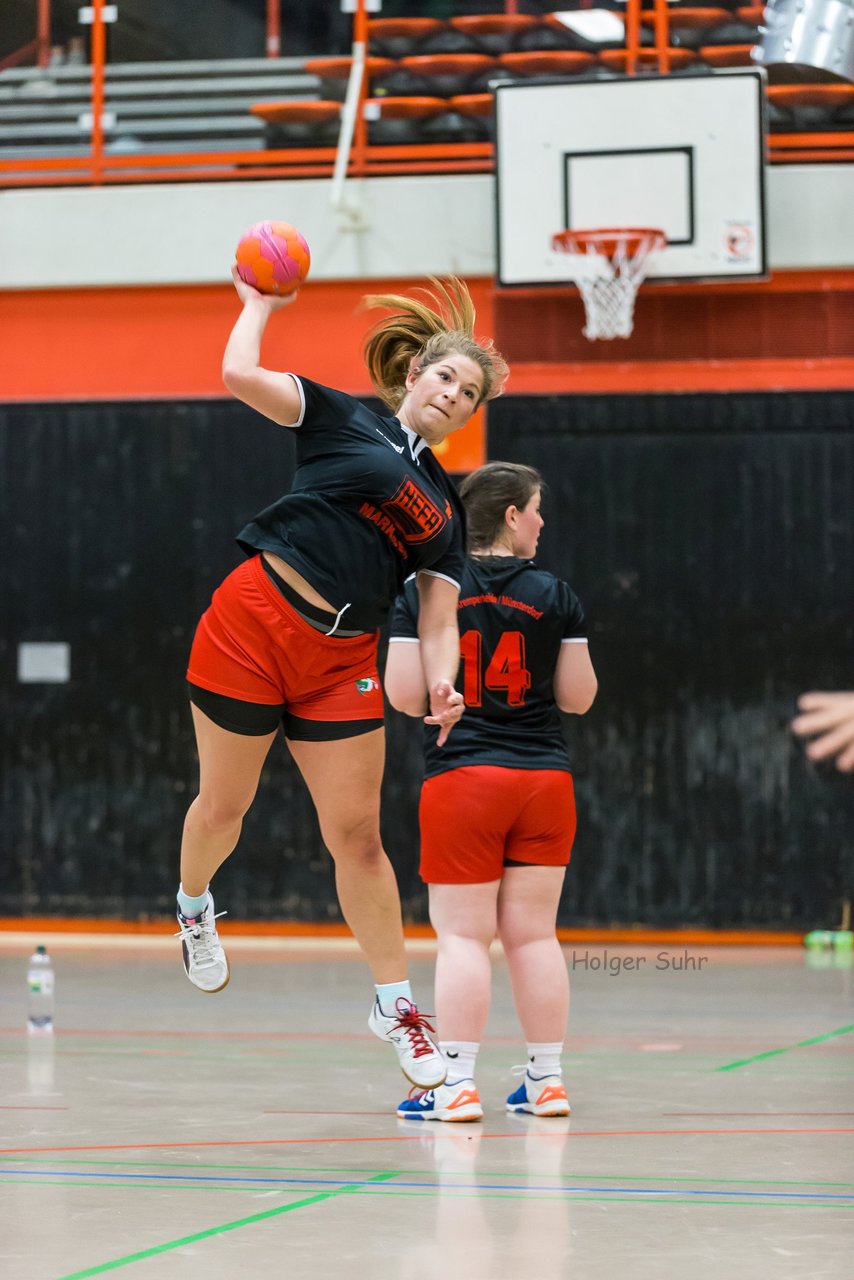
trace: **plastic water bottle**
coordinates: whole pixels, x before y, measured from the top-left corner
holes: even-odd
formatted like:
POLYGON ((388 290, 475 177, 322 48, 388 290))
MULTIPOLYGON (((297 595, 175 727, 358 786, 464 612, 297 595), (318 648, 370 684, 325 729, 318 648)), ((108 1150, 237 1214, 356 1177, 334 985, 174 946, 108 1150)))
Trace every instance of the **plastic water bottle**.
POLYGON ((33 1034, 48 1034, 53 1032, 54 1001, 54 972, 51 959, 44 945, 39 945, 29 959, 27 976, 28 988, 28 1033, 33 1034))

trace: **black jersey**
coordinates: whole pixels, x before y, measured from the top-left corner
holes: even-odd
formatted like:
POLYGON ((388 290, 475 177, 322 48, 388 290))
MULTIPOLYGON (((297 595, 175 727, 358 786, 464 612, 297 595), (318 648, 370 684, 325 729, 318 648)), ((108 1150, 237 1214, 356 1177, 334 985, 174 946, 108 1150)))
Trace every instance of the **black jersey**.
MULTIPOLYGON (((498 556, 470 557, 466 560, 458 609, 461 640, 461 666, 456 686, 467 702, 465 712, 442 748, 437 747, 438 727, 425 726, 425 777, 468 765, 496 765, 514 768, 571 770, 553 692, 553 677, 562 643, 585 642, 586 628, 582 606, 567 584, 527 560, 498 556)), ((389 638, 402 642, 417 639, 418 597, 415 581, 410 581, 395 609, 389 638)))
POLYGON ((297 468, 291 492, 257 515, 238 535, 237 542, 248 553, 265 550, 275 553, 297 570, 338 612, 348 606, 341 625, 370 631, 383 623, 407 576, 425 569, 459 585, 465 560, 464 513, 455 489, 425 442, 395 418, 378 415, 349 395, 298 376, 303 409, 296 431, 297 468))

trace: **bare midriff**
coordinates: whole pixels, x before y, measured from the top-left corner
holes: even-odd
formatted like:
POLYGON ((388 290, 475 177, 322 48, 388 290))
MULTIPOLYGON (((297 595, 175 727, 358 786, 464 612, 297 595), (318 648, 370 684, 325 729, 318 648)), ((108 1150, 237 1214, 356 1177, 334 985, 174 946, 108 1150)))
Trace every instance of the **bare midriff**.
POLYGON ((284 560, 275 554, 265 550, 262 554, 264 558, 281 578, 285 581, 308 603, 318 608, 326 610, 334 615, 336 611, 332 605, 327 601, 308 583, 306 579, 284 560))

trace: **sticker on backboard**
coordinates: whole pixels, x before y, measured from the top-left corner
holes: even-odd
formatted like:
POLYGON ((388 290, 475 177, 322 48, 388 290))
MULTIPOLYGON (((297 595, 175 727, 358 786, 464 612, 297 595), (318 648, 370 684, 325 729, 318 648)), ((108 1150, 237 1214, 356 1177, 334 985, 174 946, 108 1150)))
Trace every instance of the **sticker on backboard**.
POLYGON ((724 227, 724 244, 727 260, 731 262, 749 261, 753 257, 755 246, 755 233, 752 225, 748 223, 729 222, 724 227))

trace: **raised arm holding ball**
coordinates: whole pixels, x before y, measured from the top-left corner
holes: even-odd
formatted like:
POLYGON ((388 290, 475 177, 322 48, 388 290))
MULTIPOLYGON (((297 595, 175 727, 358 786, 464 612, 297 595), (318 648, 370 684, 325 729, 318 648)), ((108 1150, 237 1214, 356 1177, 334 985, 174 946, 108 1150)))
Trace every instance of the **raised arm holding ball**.
MULTIPOLYGON (((463 712, 463 699, 453 688, 459 659, 457 604, 464 554, 463 514, 455 490, 429 448, 464 426, 481 401, 499 395, 508 368, 490 343, 473 339, 474 309, 465 285, 453 277, 420 300, 395 296, 366 297, 365 305, 391 311, 368 335, 364 356, 377 394, 388 407, 388 414, 375 413, 348 395, 293 373, 268 370, 260 362, 261 341, 271 315, 295 302, 299 278, 264 286, 290 292, 262 293, 246 280, 251 271, 242 260, 232 273, 243 308, 225 346, 223 380, 234 396, 297 435, 297 467, 292 489, 256 516, 237 536, 247 558, 219 587, 195 634, 187 675, 200 763, 199 793, 186 814, 177 913, 187 976, 202 992, 220 991, 229 980, 229 966, 217 934, 210 881, 237 844, 244 815, 253 801, 264 762, 280 725, 317 810, 323 840, 334 861, 339 905, 371 968, 377 989, 368 1026, 395 1045, 403 1072, 416 1086, 431 1087, 443 1081, 446 1069, 407 981, 400 905, 395 876, 383 848, 379 828, 380 787, 384 763, 383 701, 376 665, 378 632, 406 578, 416 574, 420 606, 419 637, 429 704, 428 723, 437 725, 442 743, 463 712)), ((270 244, 257 235, 260 256, 285 253, 273 232, 270 244)))

